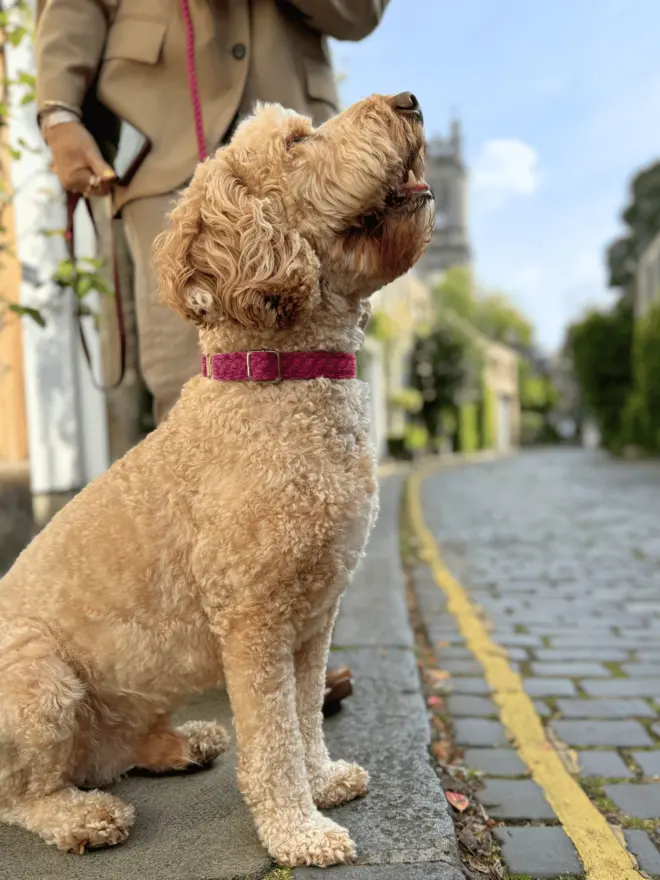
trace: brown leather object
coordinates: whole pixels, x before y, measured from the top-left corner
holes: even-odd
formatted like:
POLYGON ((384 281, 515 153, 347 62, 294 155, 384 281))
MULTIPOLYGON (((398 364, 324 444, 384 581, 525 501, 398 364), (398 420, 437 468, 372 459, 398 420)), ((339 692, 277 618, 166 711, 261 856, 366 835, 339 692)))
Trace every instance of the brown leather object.
POLYGON ((326 686, 323 707, 323 712, 326 717, 336 714, 341 708, 341 701, 351 695, 353 691, 351 670, 346 667, 342 667, 334 670, 328 670, 326 674, 326 686))

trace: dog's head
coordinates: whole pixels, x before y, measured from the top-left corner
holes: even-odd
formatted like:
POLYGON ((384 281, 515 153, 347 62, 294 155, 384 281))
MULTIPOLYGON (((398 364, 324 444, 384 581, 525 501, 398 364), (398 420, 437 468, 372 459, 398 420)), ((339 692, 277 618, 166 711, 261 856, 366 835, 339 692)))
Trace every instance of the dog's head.
POLYGON ((231 142, 199 166, 191 183, 172 212, 168 229, 156 241, 156 263, 162 299, 179 313, 208 329, 226 320, 254 329, 282 329, 313 315, 325 288, 346 298, 362 299, 411 268, 430 241, 434 212, 431 190, 424 181, 424 143, 422 114, 414 95, 403 93, 394 97, 371 96, 315 129, 309 119, 275 105, 263 105, 238 128, 231 142))

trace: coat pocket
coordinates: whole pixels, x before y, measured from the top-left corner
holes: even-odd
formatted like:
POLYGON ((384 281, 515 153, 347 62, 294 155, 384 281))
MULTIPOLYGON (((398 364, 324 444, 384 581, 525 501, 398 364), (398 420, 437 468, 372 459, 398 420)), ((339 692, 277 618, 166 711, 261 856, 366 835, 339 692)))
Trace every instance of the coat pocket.
POLYGON ((138 17, 122 16, 113 23, 109 32, 104 53, 104 61, 119 59, 139 62, 145 64, 156 65, 160 59, 167 26, 165 22, 138 17))

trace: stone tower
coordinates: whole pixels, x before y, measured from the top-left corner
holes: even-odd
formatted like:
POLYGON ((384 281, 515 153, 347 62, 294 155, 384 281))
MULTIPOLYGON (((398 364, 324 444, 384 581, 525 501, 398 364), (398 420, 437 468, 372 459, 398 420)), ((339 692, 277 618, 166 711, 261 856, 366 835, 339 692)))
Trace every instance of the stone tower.
POLYGON ((471 267, 472 260, 468 228, 467 175, 462 156, 462 141, 459 121, 453 120, 449 138, 438 136, 429 139, 426 163, 426 179, 433 190, 436 202, 436 222, 432 240, 419 265, 420 273, 427 275, 439 274, 454 266, 471 267))

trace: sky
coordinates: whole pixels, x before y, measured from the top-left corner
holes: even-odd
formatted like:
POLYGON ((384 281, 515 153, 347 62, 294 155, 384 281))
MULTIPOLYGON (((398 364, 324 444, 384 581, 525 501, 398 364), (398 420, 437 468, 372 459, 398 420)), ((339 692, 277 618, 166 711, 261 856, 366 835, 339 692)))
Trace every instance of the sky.
POLYGON ((630 177, 640 168, 660 158, 660 2, 654 0, 393 0, 376 31, 361 43, 332 42, 335 68, 344 75, 340 94, 345 105, 372 93, 414 92, 423 108, 428 136, 447 133, 453 113, 461 119, 469 177, 471 234, 478 285, 506 292, 535 325, 538 343, 549 353, 561 344, 566 326, 588 308, 613 301, 605 278, 604 249, 622 230, 620 214, 628 200, 630 177))

